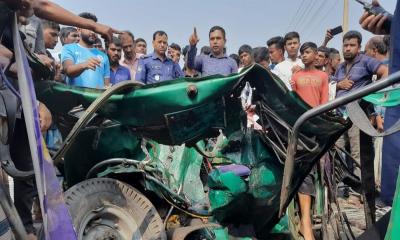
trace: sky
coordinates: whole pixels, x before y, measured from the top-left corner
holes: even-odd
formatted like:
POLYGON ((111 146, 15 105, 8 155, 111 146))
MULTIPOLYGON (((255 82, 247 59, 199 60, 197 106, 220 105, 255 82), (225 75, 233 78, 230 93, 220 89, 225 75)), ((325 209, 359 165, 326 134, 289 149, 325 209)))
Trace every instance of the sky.
MULTIPOLYGON (((343 0, 280 0, 276 1, 268 0, 146 0, 139 1, 133 0, 53 0, 53 1, 76 14, 86 11, 93 13, 97 16, 100 22, 111 26, 119 30, 129 30, 134 34, 135 38, 142 37, 148 42, 148 52, 152 51, 151 41, 153 33, 157 30, 163 30, 168 33, 169 43, 175 42, 183 47, 188 44, 188 40, 195 26, 200 40, 198 47, 208 45, 208 30, 215 25, 219 25, 225 28, 227 35, 227 50, 229 54, 236 53, 242 44, 248 44, 253 47, 265 46, 268 39, 275 36, 281 36, 290 31, 299 31, 302 42, 313 41, 318 45, 322 43, 326 30, 342 24, 343 8, 343 0)), ((373 35, 361 29, 358 23, 359 19, 363 12, 362 6, 354 0, 349 0, 349 29, 361 31, 365 42, 373 35)), ((396 0, 380 0, 381 5, 388 11, 394 13, 396 0)), ((337 35, 327 46, 341 49, 341 35, 337 35)))

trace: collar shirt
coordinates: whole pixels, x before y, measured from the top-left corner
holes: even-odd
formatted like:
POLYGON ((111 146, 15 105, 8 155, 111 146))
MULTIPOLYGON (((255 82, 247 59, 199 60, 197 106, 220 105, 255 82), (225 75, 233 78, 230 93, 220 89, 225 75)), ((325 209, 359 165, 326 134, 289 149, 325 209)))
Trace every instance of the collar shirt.
POLYGON ((292 90, 290 82, 291 81, 292 73, 292 68, 297 65, 301 67, 302 68, 304 68, 304 64, 302 63, 301 59, 297 58, 294 62, 292 59, 288 58, 276 65, 272 71, 272 72, 278 76, 289 90, 292 90))
POLYGON ((104 83, 106 78, 110 78, 110 66, 108 57, 105 53, 101 51, 96 48, 88 48, 84 47, 77 43, 65 44, 61 53, 61 62, 63 63, 68 60, 72 61, 73 65, 84 63, 91 58, 96 58, 101 61, 99 66, 97 66, 95 70, 88 69, 84 70, 81 74, 75 77, 67 77, 66 82, 70 85, 81 87, 104 89, 104 83))
POLYGON ((370 57, 363 54, 359 54, 354 60, 353 64, 349 67, 346 72, 346 62, 340 64, 334 75, 334 79, 337 83, 341 81, 347 77, 354 82, 354 84, 351 89, 347 90, 337 90, 336 97, 342 96, 346 94, 364 86, 372 82, 372 77, 378 69, 382 64, 382 62, 376 59, 370 57))
POLYGON ((129 60, 124 57, 122 57, 120 61, 120 65, 125 67, 129 69, 132 80, 136 80, 133 78, 135 78, 138 66, 139 60, 143 55, 143 54, 136 53, 135 56, 136 57, 132 60, 129 60))
POLYGON ((208 55, 200 55, 196 56, 197 52, 196 46, 190 46, 188 53, 188 57, 187 64, 188 68, 196 70, 201 73, 201 76, 206 76, 218 74, 225 75, 229 75, 233 73, 238 73, 238 67, 234 59, 231 58, 224 54, 222 57, 215 57, 212 53, 208 55))
POLYGON ((110 67, 110 83, 113 85, 117 83, 122 81, 131 80, 131 76, 130 71, 129 69, 123 66, 119 65, 115 72, 110 67))
POLYGON ((157 83, 162 81, 171 80, 184 76, 184 74, 180 67, 178 63, 173 62, 170 58, 166 58, 163 60, 159 57, 153 52, 152 54, 145 56, 139 60, 137 71, 135 79, 137 81, 143 82, 144 84, 148 84, 157 83))

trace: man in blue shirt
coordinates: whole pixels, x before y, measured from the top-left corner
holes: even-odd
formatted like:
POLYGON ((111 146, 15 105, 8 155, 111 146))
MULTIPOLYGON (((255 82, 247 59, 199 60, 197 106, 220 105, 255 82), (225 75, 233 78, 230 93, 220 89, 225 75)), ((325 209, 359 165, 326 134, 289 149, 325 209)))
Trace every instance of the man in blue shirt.
POLYGON ((120 65, 119 62, 121 58, 122 51, 122 47, 121 40, 115 37, 113 37, 112 41, 109 45, 107 49, 107 53, 110 63, 111 68, 110 71, 110 83, 113 85, 119 82, 127 80, 131 80, 131 76, 130 71, 129 69, 125 67, 120 65))
MULTIPOLYGON (((102 89, 110 85, 110 67, 107 55, 101 51, 92 47, 97 37, 93 31, 85 29, 78 29, 81 36, 79 43, 76 43, 65 45, 61 54, 61 60, 65 74, 67 75, 67 83, 74 86, 102 89)), ((83 13, 78 16, 97 22, 97 18, 93 14, 87 13, 83 13)))
POLYGON ((188 53, 187 62, 187 66, 189 69, 193 69, 199 72, 203 76, 207 76, 216 74, 227 75, 238 72, 238 67, 235 61, 227 56, 224 51, 226 41, 226 37, 225 30, 219 26, 215 26, 210 29, 209 34, 209 41, 211 49, 211 53, 208 55, 200 55, 196 56, 197 52, 196 46, 199 41, 196 30, 195 28, 194 31, 189 40, 190 46, 188 53))
MULTIPOLYGON (((364 86, 372 82, 372 76, 376 74, 378 79, 386 77, 388 73, 388 68, 378 60, 359 53, 361 48, 362 37, 360 33, 356 31, 348 31, 343 37, 343 56, 346 61, 339 65, 333 78, 333 80, 337 82, 336 89, 336 97, 339 97, 364 86)), ((342 137, 338 140, 337 145, 343 149, 347 143, 349 143, 352 157, 360 164, 360 131, 354 124, 348 131, 344 133, 342 137)), ((340 112, 344 113, 345 108, 339 108, 340 112)))
POLYGON ((153 35, 153 44, 154 52, 141 58, 139 62, 135 80, 148 84, 157 83, 162 81, 171 80, 185 76, 179 65, 165 55, 168 47, 168 38, 167 34, 163 31, 156 31, 153 35))
POLYGON ((337 81, 337 87, 336 97, 342 96, 354 90, 362 87, 372 82, 372 76, 376 74, 378 79, 388 76, 388 70, 387 66, 380 61, 363 54, 359 54, 361 46, 362 37, 360 33, 356 31, 349 31, 344 35, 343 40, 343 56, 346 61, 339 65, 334 76, 335 81, 337 81))

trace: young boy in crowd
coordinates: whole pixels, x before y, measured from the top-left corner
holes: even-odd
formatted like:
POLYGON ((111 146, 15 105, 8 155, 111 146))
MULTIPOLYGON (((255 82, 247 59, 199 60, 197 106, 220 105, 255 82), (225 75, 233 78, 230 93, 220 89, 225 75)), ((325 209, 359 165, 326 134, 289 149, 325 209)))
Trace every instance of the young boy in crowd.
MULTIPOLYGON (((250 66, 255 63, 252 55, 253 50, 249 45, 245 44, 239 48, 239 49, 238 53, 240 61, 240 67, 243 68, 250 66)), ((239 71, 240 73, 240 70, 239 71)))
POLYGON ((300 51, 301 55, 301 59, 305 67, 294 74, 293 73, 291 84, 293 90, 307 103, 312 107, 320 105, 328 101, 328 75, 324 72, 315 68, 315 61, 317 54, 317 47, 315 43, 310 42, 306 42, 301 46, 300 51))
MULTIPOLYGON (((328 100, 328 76, 326 73, 315 68, 315 62, 317 55, 317 44, 310 42, 306 42, 300 47, 301 58, 304 65, 304 69, 302 69, 292 75, 291 84, 293 90, 308 104, 313 107, 326 103, 328 100)), ((312 196, 315 196, 315 190, 312 177, 312 172, 305 179, 299 190, 298 195, 301 217, 301 233, 305 240, 314 240, 311 217, 311 210, 312 196)))
POLYGON ((290 81, 293 74, 300 69, 304 68, 302 61, 298 58, 298 52, 300 45, 300 35, 296 32, 288 32, 283 39, 284 47, 288 57, 286 59, 279 63, 274 67, 272 72, 278 76, 286 86, 290 90, 294 90, 291 87, 290 81))

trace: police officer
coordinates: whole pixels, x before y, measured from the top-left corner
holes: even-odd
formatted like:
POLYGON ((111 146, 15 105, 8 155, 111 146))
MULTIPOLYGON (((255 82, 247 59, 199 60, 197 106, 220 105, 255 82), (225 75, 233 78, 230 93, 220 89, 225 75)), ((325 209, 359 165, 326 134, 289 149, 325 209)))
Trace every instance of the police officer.
POLYGON ((170 58, 167 58, 166 53, 168 45, 168 38, 167 34, 163 31, 156 31, 153 35, 153 44, 154 52, 141 58, 139 62, 135 80, 148 84, 155 83, 168 80, 172 80, 184 76, 184 74, 180 67, 178 63, 173 62, 170 58))

